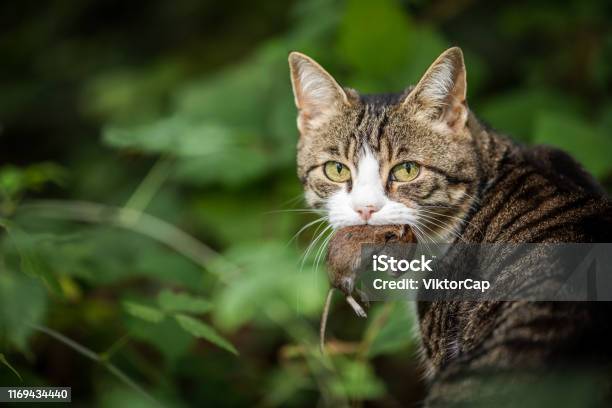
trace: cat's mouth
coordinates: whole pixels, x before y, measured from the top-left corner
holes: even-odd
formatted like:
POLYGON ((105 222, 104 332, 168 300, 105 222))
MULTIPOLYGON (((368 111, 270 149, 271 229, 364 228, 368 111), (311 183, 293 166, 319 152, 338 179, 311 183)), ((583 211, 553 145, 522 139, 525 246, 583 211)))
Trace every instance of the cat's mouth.
POLYGON ((346 227, 370 225, 373 226, 398 225, 409 227, 414 230, 415 235, 423 242, 438 243, 449 243, 461 238, 459 233, 461 225, 460 217, 451 215, 442 215, 436 216, 430 213, 420 214, 416 210, 406 209, 411 210, 379 217, 372 217, 367 220, 360 219, 356 216, 352 217, 341 217, 335 218, 330 215, 329 220, 332 227, 336 231, 346 227))
POLYGON ((378 226, 385 225, 407 225, 411 226, 417 222, 416 211, 407 207, 393 206, 385 207, 373 214, 368 219, 364 219, 357 213, 352 210, 338 211, 332 209, 329 213, 329 220, 331 225, 335 228, 340 228, 349 226, 368 225, 378 226))

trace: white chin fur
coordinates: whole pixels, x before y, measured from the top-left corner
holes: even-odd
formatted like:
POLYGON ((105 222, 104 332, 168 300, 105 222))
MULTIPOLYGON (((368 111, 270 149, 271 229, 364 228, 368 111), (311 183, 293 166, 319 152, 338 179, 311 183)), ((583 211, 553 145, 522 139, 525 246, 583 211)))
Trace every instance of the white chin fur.
POLYGON ((374 225, 381 225, 402 224, 414 225, 416 222, 416 211, 400 203, 389 200, 385 197, 385 202, 381 209, 373 214, 367 222, 363 220, 351 205, 351 199, 350 194, 344 191, 339 191, 330 198, 326 206, 328 211, 329 221, 334 229, 338 229, 348 226, 369 224, 374 225))

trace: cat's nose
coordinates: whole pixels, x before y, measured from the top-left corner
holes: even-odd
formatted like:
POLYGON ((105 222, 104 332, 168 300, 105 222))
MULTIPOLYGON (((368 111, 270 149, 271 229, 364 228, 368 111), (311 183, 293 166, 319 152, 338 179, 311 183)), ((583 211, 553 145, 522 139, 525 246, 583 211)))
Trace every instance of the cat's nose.
POLYGON ((368 205, 366 206, 360 207, 355 209, 355 210, 360 216, 364 221, 368 221, 371 217, 373 213, 379 211, 380 207, 379 207, 372 205, 368 205))

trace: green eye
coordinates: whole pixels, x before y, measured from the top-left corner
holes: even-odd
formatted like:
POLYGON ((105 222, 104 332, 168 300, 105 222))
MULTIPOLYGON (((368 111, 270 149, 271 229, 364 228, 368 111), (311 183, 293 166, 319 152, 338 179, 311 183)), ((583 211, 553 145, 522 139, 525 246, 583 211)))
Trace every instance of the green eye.
POLYGON ((413 180, 419 175, 420 169, 419 164, 412 162, 404 162, 393 167, 391 174, 393 181, 404 182, 408 182, 413 180))
POLYGON ((325 163, 324 168, 324 172, 327 177, 332 181, 337 182, 345 182, 350 180, 351 176, 350 171, 347 166, 335 161, 330 161, 325 163))

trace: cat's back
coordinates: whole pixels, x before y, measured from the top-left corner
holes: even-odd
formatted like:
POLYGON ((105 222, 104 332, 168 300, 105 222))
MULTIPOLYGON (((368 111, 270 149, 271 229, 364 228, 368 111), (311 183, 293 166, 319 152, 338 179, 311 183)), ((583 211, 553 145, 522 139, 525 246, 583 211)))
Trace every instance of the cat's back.
POLYGON ((560 150, 545 146, 527 147, 512 145, 499 163, 495 179, 486 187, 478 210, 471 221, 472 228, 466 226, 466 236, 471 240, 477 242, 612 242, 612 202, 596 181, 568 154, 560 150))
MULTIPOLYGON (((481 389, 492 374, 506 376, 518 383, 524 382, 536 390, 535 379, 545 379, 559 371, 581 370, 589 374, 612 367, 609 339, 612 335, 612 325, 609 318, 612 308, 610 302, 540 302, 516 301, 511 302, 439 302, 419 304, 421 332, 428 334, 423 337, 424 356, 434 379, 427 401, 427 407, 470 406, 481 397, 474 389, 481 389)), ((601 187, 571 156, 557 149, 546 147, 527 148, 510 143, 496 170, 496 175, 483 189, 481 199, 464 231, 464 239, 474 242, 516 243, 531 242, 612 242, 612 204, 601 187)), ((530 280, 516 264, 510 263, 505 273, 523 277, 528 285, 530 280)), ((611 378, 602 379, 607 394, 611 378)), ((541 276, 534 274, 532 278, 540 280, 541 276)), ((481 400, 490 402, 488 395, 481 400)))

